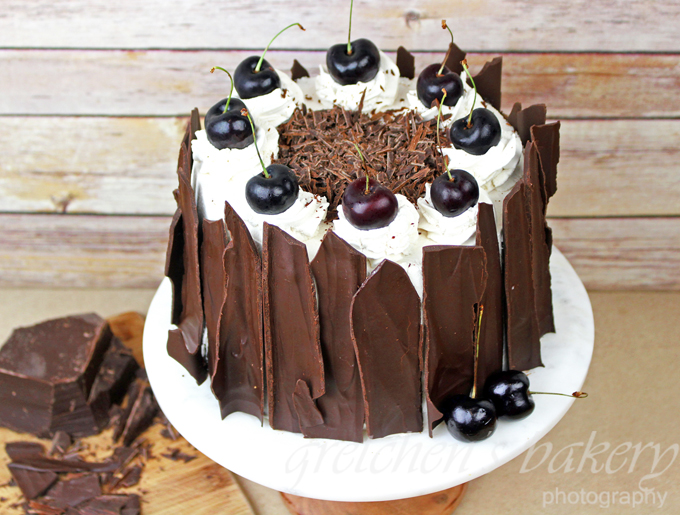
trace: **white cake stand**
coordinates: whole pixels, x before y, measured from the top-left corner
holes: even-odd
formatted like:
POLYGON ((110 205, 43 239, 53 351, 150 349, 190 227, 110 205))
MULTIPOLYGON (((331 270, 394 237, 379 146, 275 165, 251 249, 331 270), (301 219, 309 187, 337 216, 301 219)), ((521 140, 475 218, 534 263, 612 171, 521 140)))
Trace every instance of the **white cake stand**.
MULTIPOLYGON (((535 396, 536 407, 532 415, 521 421, 500 421, 495 433, 485 441, 466 444, 452 439, 443 425, 437 426, 432 439, 425 433, 396 435, 359 444, 321 439, 304 439, 302 435, 272 430, 266 420, 263 428, 255 417, 240 413, 233 414, 221 421, 218 403, 210 391, 209 380, 200 386, 165 352, 171 313, 171 286, 167 277, 161 284, 150 306, 144 332, 144 355, 149 379, 161 408, 174 427, 197 449, 219 464, 239 475, 273 489, 298 496, 333 501, 369 502, 402 499, 439 492, 479 477, 510 461, 536 443, 556 425, 572 405, 574 399, 551 396, 535 396)), ((553 249, 551 266, 556 333, 543 336, 542 355, 545 367, 530 371, 531 388, 535 390, 570 393, 581 389, 591 361, 594 341, 594 325, 591 305, 583 284, 566 259, 557 249, 553 249)))

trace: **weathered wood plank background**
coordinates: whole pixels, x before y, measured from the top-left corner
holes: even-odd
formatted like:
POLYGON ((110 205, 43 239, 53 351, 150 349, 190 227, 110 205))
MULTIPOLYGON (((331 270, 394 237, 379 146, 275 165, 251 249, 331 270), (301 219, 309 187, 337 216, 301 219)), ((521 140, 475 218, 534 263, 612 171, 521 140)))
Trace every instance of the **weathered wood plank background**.
MULTIPOLYGON (((301 21, 308 31, 292 31, 278 39, 267 57, 277 68, 288 69, 295 58, 311 69, 324 62, 326 46, 345 40, 347 1, 278 0, 215 2, 66 0, 62 2, 4 0, 0 2, 0 224, 0 286, 153 287, 160 281, 169 216, 173 211, 174 166, 186 113, 196 105, 203 112, 226 93, 228 82, 207 72, 217 64, 233 69, 243 57, 256 53, 279 28, 292 21, 301 21)), ((549 208, 556 244, 569 257, 588 287, 595 289, 680 289, 680 38, 677 34, 680 8, 678 1, 616 0, 534 2, 530 0, 355 1, 354 35, 372 38, 383 50, 394 51, 399 44, 416 51, 418 68, 439 59, 448 39, 439 22, 445 17, 454 30, 457 43, 468 52, 473 72, 494 55, 504 56, 503 105, 507 111, 513 102, 548 104, 549 118, 563 120, 559 190, 549 208)))

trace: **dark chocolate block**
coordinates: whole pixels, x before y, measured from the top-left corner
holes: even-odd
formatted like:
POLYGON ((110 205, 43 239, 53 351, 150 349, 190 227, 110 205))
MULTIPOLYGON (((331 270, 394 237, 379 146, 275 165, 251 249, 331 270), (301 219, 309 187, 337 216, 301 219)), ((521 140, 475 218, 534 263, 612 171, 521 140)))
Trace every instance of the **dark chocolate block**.
POLYGON ((492 373, 502 370, 504 349, 504 313, 505 309, 503 301, 503 278, 500 252, 493 206, 485 203, 479 203, 476 237, 476 245, 484 248, 486 259, 487 283, 481 302, 484 308, 481 324, 477 381, 477 391, 482 392, 485 381, 492 373))
POLYGON ((421 348, 420 299, 407 274, 402 267, 386 259, 376 269, 360 288, 353 299, 351 311, 352 334, 363 390, 367 431, 370 438, 378 438, 398 433, 421 432, 423 427, 421 403, 421 348))
POLYGON ((257 248, 247 228, 242 220, 229 204, 225 202, 225 221, 231 238, 223 254, 223 267, 226 272, 225 284, 226 291, 219 321, 218 339, 219 343, 217 364, 212 379, 212 389, 220 404, 222 418, 236 411, 248 413, 263 421, 264 401, 264 353, 262 312, 262 264, 257 248))
POLYGON ((469 395, 473 385, 474 365, 474 345, 480 305, 487 283, 487 260, 483 247, 457 246, 429 246, 423 248, 424 316, 426 329, 425 348, 425 386, 430 434, 440 420, 445 402, 453 395, 469 395))
POLYGON ((318 252, 311 265, 318 293, 318 305, 320 325, 320 338, 325 370, 326 393, 317 400, 317 406, 323 417, 323 424, 312 427, 301 427, 305 437, 334 439, 359 442, 363 441, 364 410, 362 388, 350 328, 350 310, 353 297, 366 279, 366 257, 329 230, 325 236, 318 252))
POLYGON ((490 61, 486 62, 478 74, 474 76, 474 79, 477 91, 484 99, 488 103, 498 110, 501 108, 501 93, 502 71, 502 57, 496 57, 490 61))
POLYGON ((100 430, 87 400, 104 356, 110 344, 112 335, 107 323, 95 314, 85 314, 47 321, 31 327, 16 329, 0 351, 0 425, 18 431, 31 433, 46 438, 61 430, 76 436, 85 436, 95 434, 100 430))
POLYGON ((527 187, 522 179, 513 188, 504 201, 503 208, 504 254, 504 279, 506 310, 506 336, 508 348, 509 368, 516 370, 526 370, 542 365, 540 354, 540 333, 536 311, 531 238, 531 213, 529 207, 527 187))
POLYGON ((397 49, 396 60, 396 64, 399 70, 400 76, 405 78, 412 79, 415 77, 415 59, 413 55, 407 50, 402 46, 397 49))
POLYGON ((313 400, 319 398, 325 391, 323 360, 319 340, 319 322, 314 284, 308 258, 306 246, 277 227, 264 223, 263 276, 264 335, 270 424, 272 428, 301 433, 293 397, 297 382, 300 378, 307 383, 313 400))

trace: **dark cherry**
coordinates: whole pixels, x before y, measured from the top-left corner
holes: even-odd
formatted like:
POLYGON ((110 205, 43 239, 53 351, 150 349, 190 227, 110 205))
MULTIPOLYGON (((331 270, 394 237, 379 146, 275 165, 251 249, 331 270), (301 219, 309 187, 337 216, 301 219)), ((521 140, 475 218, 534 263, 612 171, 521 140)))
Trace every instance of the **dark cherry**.
POLYGON ((240 100, 232 97, 228 108, 227 113, 223 112, 228 99, 223 99, 208 110, 205 117, 205 128, 208 139, 212 145, 219 149, 229 148, 240 149, 247 147, 254 142, 252 129, 247 117, 241 114, 241 110, 245 108, 245 104, 240 100))
POLYGON ((450 138, 455 148, 463 150, 472 155, 483 155, 492 147, 498 144, 501 138, 501 127, 497 118, 490 110, 483 108, 478 108, 473 110, 469 128, 468 126, 468 116, 455 121, 450 130, 450 138))
POLYGON ((326 62, 329 73, 336 82, 342 85, 349 85, 372 80, 377 75, 380 64, 380 56, 379 51, 375 44, 367 39, 362 38, 351 42, 352 53, 348 54, 347 43, 333 45, 327 52, 326 58, 326 62))
POLYGON ((455 438, 464 442, 478 441, 483 440, 492 435, 495 430, 497 418, 494 406, 490 401, 483 399, 474 399, 465 395, 456 395, 448 400, 444 409, 444 416, 448 431, 455 438))
POLYGON ((398 209, 398 202, 395 195, 387 188, 381 185, 373 179, 368 180, 368 193, 366 189, 366 177, 361 177, 349 184, 345 190, 342 199, 342 208, 346 219, 355 227, 361 230, 366 230, 384 227, 390 224, 396 217, 398 209))
POLYGON ((234 85, 239 95, 242 99, 246 99, 264 95, 269 93, 281 87, 280 78, 274 69, 267 60, 263 60, 260 71, 256 72, 255 69, 261 56, 252 56, 243 60, 237 67, 234 73, 234 85))
POLYGON ((431 107, 433 101, 436 99, 441 102, 443 95, 442 89, 446 91, 446 97, 444 101, 444 105, 453 106, 457 103, 464 91, 462 79, 456 74, 452 72, 445 66, 441 75, 438 73, 442 64, 431 64, 424 69, 420 74, 417 81, 417 95, 421 102, 427 107, 431 107))
POLYGON ((444 173, 436 178, 433 182, 430 191, 431 199, 433 204, 439 213, 446 217, 455 217, 461 214, 478 203, 479 195, 479 187, 475 178, 468 172, 464 170, 456 169, 444 173))
POLYGON ((485 383, 484 394, 494 405, 499 417, 505 417, 513 419, 520 419, 526 417, 531 414, 534 409, 535 405, 532 395, 529 392, 529 379, 523 372, 510 370, 495 373, 490 376, 485 383))
POLYGON ((284 212, 294 204, 298 196, 299 190, 297 176, 289 167, 279 164, 272 164, 265 168, 270 177, 266 177, 263 172, 251 178, 246 185, 246 199, 250 207, 256 212, 262 214, 278 214, 284 212))

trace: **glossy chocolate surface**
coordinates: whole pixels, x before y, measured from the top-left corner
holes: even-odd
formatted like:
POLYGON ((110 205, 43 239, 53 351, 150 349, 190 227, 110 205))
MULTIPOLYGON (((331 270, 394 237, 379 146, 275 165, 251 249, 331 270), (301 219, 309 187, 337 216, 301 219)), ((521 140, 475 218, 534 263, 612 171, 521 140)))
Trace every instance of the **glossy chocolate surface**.
POLYGON ((530 130, 532 140, 535 144, 537 148, 539 156, 541 175, 541 183, 545 193, 544 201, 547 205, 548 200, 557 192, 557 166, 560 156, 560 121, 552 123, 532 126, 530 130))
POLYGON ((496 57, 490 61, 486 62, 478 74, 474 76, 474 79, 478 94, 488 103, 498 110, 501 108, 501 93, 502 71, 502 57, 496 57))

